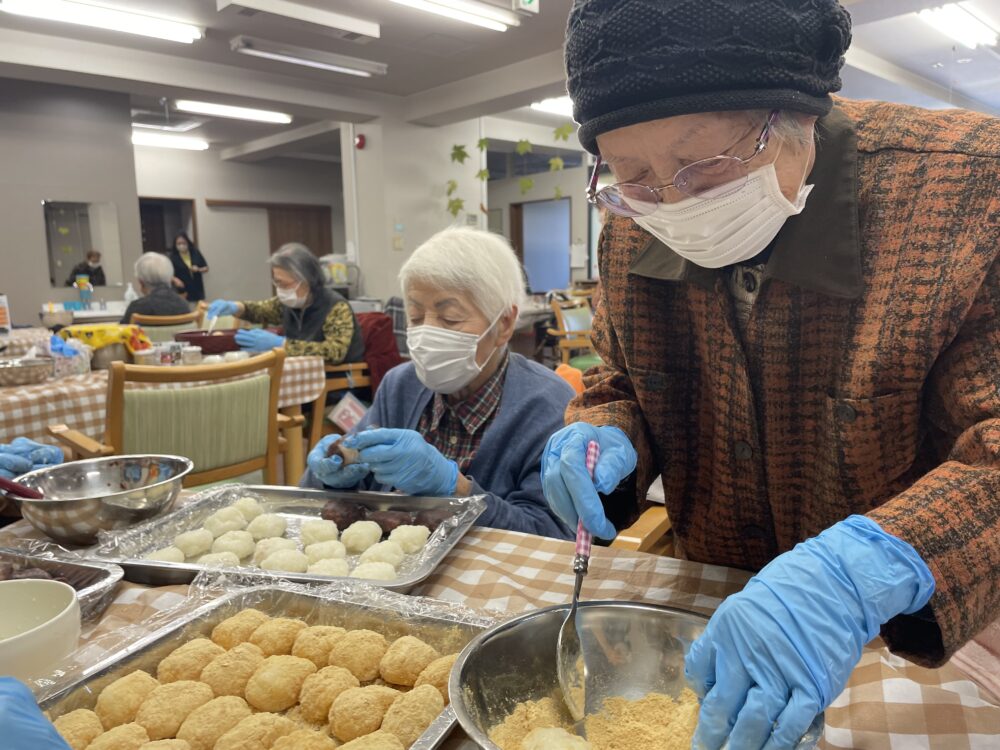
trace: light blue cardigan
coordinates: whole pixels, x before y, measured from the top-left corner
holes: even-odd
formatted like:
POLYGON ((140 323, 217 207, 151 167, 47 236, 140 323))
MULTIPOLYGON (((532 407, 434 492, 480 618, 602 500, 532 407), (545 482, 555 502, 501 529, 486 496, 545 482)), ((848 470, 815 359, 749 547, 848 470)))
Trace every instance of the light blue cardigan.
MULTIPOLYGON (((564 426, 564 411, 575 392, 564 380, 548 369, 519 355, 511 353, 500 403, 493 420, 486 429, 480 446, 466 474, 474 483, 474 494, 486 494, 487 508, 477 523, 482 526, 519 531, 564 539, 572 538, 570 531, 550 510, 543 496, 540 474, 542 452, 550 435, 564 426)), ((421 416, 434 394, 418 380, 412 363, 405 363, 390 371, 379 387, 373 405, 356 430, 362 430, 371 424, 389 428, 416 429, 421 416)), ((322 483, 307 470, 299 485, 305 487, 322 488, 322 483)), ((392 490, 375 483, 370 475, 362 484, 361 489, 392 490)))

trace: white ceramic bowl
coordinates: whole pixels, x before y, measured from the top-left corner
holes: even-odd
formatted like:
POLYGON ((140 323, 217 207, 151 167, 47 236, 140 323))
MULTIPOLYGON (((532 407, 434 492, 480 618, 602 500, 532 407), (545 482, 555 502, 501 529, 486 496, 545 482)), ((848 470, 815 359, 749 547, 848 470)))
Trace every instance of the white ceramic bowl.
POLYGON ((0 582, 0 676, 12 676, 25 681, 45 676, 57 668, 63 659, 76 648, 81 628, 80 609, 75 590, 67 584, 53 580, 26 579, 0 582))

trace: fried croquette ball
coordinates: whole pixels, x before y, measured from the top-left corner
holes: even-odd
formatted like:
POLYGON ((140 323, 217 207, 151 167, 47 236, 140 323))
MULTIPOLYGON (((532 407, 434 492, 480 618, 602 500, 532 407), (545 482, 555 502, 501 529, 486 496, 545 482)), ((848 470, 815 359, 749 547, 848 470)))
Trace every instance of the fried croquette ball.
POLYGON ((403 636, 392 643, 380 662, 380 672, 382 679, 389 683, 410 687, 414 686, 418 677, 426 667, 441 656, 435 649, 419 639, 412 636, 403 636))
POLYGON ((140 707, 135 718, 135 723, 143 727, 151 740, 169 739, 175 737, 180 726, 191 712, 215 697, 212 688, 206 684, 189 680, 180 680, 161 685, 152 691, 140 707))
POLYGON ((191 750, 191 746, 185 740, 171 739, 165 739, 148 742, 140 746, 139 750, 191 750))
POLYGON ((320 669, 326 666, 329 662, 329 654, 334 643, 338 640, 347 632, 344 628, 333 626, 312 626, 301 630, 297 635, 291 650, 292 655, 311 660, 320 669))
POLYGON ((301 714, 306 720, 315 723, 325 723, 328 719, 331 707, 335 699, 343 692, 348 689, 360 687, 360 683, 352 673, 341 667, 324 667, 314 674, 307 677, 302 686, 299 698, 301 714))
POLYGON ((197 557, 209 551, 214 539, 212 532, 205 528, 201 528, 179 534, 173 539, 173 545, 182 551, 186 558, 190 558, 197 557))
POLYGON ((260 563, 260 567, 265 570, 299 573, 305 573, 309 563, 308 558, 305 554, 297 550, 289 549, 285 550, 279 550, 271 554, 260 563))
POLYGON ((389 540, 398 544, 406 554, 413 554, 419 552, 426 544, 430 535, 430 531, 427 526, 417 525, 405 525, 397 528, 392 531, 389 536, 389 540))
POLYGON ((201 672, 200 679, 211 688, 215 696, 233 695, 244 697, 247 682, 265 658, 260 648, 253 644, 247 642, 238 644, 228 651, 215 657, 201 672))
POLYGON ((344 544, 348 552, 352 554, 361 553, 381 540, 382 530, 378 524, 372 521, 357 521, 342 532, 340 541, 344 544))
POLYGON ((222 696, 214 699, 196 709, 185 719, 177 733, 177 738, 187 741, 193 750, 213 750, 218 739, 245 718, 252 714, 250 707, 242 698, 235 696, 222 696))
POLYGON ((423 670, 415 681, 414 686, 430 685, 439 690, 446 705, 449 703, 448 683, 451 671, 458 657, 457 653, 441 657, 432 662, 423 670))
POLYGON ((401 563, 405 556, 405 554, 401 546, 392 541, 384 541, 371 546, 362 553, 359 559, 361 563, 387 562, 395 568, 401 563))
POLYGON ((214 539, 229 531, 246 529, 248 525, 247 521, 243 514, 237 509, 233 507, 228 507, 216 511, 207 518, 204 522, 203 527, 212 533, 214 539))
POLYGON ((252 534, 254 539, 258 541, 265 538, 282 537, 287 527, 287 522, 279 515, 272 513, 265 513, 253 519, 245 529, 252 534))
POLYGON ((348 577, 350 569, 347 560, 331 558, 320 560, 310 565, 307 570, 307 574, 339 577, 348 577))
POLYGON ((310 563, 311 564, 324 559, 342 559, 346 557, 347 553, 346 547, 341 542, 334 540, 328 540, 314 543, 304 548, 304 551, 310 563))
POLYGON ((207 638, 199 638, 188 642, 176 649, 160 661, 157 670, 157 677, 161 683, 167 683, 183 680, 192 680, 197 681, 204 667, 216 657, 224 653, 224 649, 207 638))
POLYGON ((353 688, 344 691, 333 701, 329 716, 331 730, 339 740, 347 742, 378 730, 385 714, 391 704, 400 696, 399 692, 389 687, 373 685, 365 687, 353 688))
POLYGON ((429 685, 425 685, 403 694, 388 708, 380 728, 395 735, 406 748, 412 745, 444 709, 444 702, 437 689, 429 685))
POLYGON ((249 532, 242 530, 233 530, 223 534, 214 541, 211 548, 213 553, 230 552, 234 553, 240 560, 250 557, 254 553, 255 547, 255 543, 252 536, 249 532))
POLYGON ((270 750, 334 750, 337 746, 333 740, 315 731, 301 729, 277 740, 270 750))
POLYGON ((94 710, 106 731, 115 727, 132 722, 141 704, 160 683, 145 671, 138 670, 112 682, 103 689, 96 702, 94 710))
POLYGON ((359 565, 350 573, 350 577, 369 580, 378 580, 387 581, 394 580, 397 576, 396 570, 390 563, 384 562, 367 562, 359 565))
POLYGON ((388 643, 382 635, 370 630, 361 629, 349 631, 334 643, 329 656, 329 665, 343 667, 349 670, 358 680, 365 682, 373 680, 379 676, 379 664, 388 649, 388 643))
POLYGON ((247 682, 245 694, 247 702, 254 708, 260 711, 280 712, 290 708, 296 704, 303 684, 307 677, 317 671, 316 665, 308 659, 287 655, 268 656, 247 682))
POLYGON ((337 541, 339 534, 339 530, 335 523, 329 520, 317 519, 306 521, 302 524, 300 532, 300 538, 303 546, 306 547, 313 544, 328 541, 337 541))
POLYGON ((201 565, 215 567, 237 567, 240 563, 239 557, 234 553, 230 551, 222 551, 224 552, 210 553, 202 556, 196 561, 201 565))
POLYGON ((53 723, 56 730, 73 750, 84 750, 97 737, 104 731, 101 721, 95 712, 87 709, 78 709, 57 718, 53 723))
POLYGON ((214 750, 270 750, 277 739, 293 732, 298 728, 294 722, 282 716, 270 713, 259 713, 242 720, 235 726, 219 738, 215 745, 214 750))
POLYGON ((211 634, 211 640, 225 649, 231 649, 238 644, 248 641, 255 630, 272 618, 257 609, 245 609, 221 622, 215 626, 211 634))
POLYGON ((386 732, 380 730, 352 741, 340 746, 339 750, 407 750, 404 746, 393 734, 386 732))
POLYGON ((249 641, 261 649, 265 657, 290 654, 294 643, 299 633, 307 627, 303 621, 290 618, 273 618, 262 624, 250 635, 249 641))
POLYGON ((262 561, 275 552, 282 550, 297 550, 298 546, 295 540, 278 537, 273 538, 267 538, 257 542, 253 558, 253 562, 259 565, 262 561))
POLYGON ((183 563, 186 557, 183 551, 178 547, 171 545, 154 551, 145 555, 143 559, 154 561, 158 561, 174 563, 183 563))
POLYGON ((232 507, 240 511, 248 523, 263 513, 263 509, 258 501, 251 497, 243 497, 236 501, 232 507))
POLYGON ((98 737, 87 746, 87 750, 137 750, 144 744, 150 741, 145 729, 135 723, 127 723, 113 728, 98 737))

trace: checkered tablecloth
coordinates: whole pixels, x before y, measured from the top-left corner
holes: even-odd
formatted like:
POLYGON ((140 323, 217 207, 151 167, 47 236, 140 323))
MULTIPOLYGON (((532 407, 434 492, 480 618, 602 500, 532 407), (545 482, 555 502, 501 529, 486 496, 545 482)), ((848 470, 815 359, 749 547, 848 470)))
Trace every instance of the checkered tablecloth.
MULTIPOLYGON (((827 730, 819 746, 825 750, 995 750, 1000 747, 1000 702, 978 686, 950 662, 939 670, 924 669, 891 655, 879 641, 868 646, 845 691, 826 711, 827 730)), ((514 614, 570 600, 573 586, 573 544, 519 533, 475 528, 462 540, 431 577, 411 593, 514 614)), ((749 577, 745 572, 634 552, 595 548, 583 593, 584 598, 646 601, 711 614, 726 596, 739 590, 749 577)), ((85 631, 84 637, 105 646, 109 635, 126 631, 137 638, 136 623, 146 623, 152 615, 183 603, 185 587, 148 588, 125 583, 102 620, 85 631)), ((0 532, 0 546, 6 535, 38 537, 23 521, 0 532)), ((459 735, 444 745, 447 750, 464 750, 475 746, 459 735)))
POLYGON ((25 328, 23 329, 13 329, 8 337, 0 338, 0 347, 6 343, 7 347, 0 355, 6 357, 22 356, 33 346, 46 347, 52 334, 47 328, 25 328))
MULTIPOLYGON (((7 443, 19 436, 54 444, 55 440, 46 433, 48 425, 64 424, 94 439, 100 439, 104 432, 107 388, 107 371, 96 371, 86 374, 52 380, 36 385, 0 389, 0 443, 7 443)), ((323 358, 316 356, 285 358, 278 406, 284 408, 313 402, 320 396, 325 385, 325 370, 323 358)), ((184 387, 183 384, 163 384, 155 387, 184 387)))

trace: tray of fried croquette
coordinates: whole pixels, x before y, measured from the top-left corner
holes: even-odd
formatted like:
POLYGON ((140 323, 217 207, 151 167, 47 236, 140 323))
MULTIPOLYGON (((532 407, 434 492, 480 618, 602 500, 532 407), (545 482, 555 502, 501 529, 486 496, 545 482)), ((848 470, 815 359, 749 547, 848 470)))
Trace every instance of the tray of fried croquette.
POLYGON ((122 566, 126 580, 149 585, 186 584, 203 570, 222 569, 305 583, 320 584, 343 578, 363 579, 394 591, 406 592, 430 576, 487 507, 483 496, 459 498, 407 496, 393 493, 349 492, 254 485, 229 485, 201 491, 176 511, 134 527, 102 533, 96 546, 88 550, 87 556, 122 566))
POLYGON ((476 634, 497 623, 495 616, 448 602, 403 595, 360 582, 345 582, 321 587, 292 584, 243 585, 247 581, 215 585, 238 589, 206 603, 197 601, 158 616, 166 625, 92 666, 79 654, 59 673, 33 687, 44 698, 39 705, 74 750, 247 750, 431 750, 438 747, 457 725, 448 703, 447 680, 458 653, 476 634))

